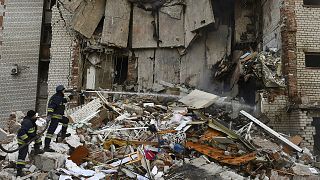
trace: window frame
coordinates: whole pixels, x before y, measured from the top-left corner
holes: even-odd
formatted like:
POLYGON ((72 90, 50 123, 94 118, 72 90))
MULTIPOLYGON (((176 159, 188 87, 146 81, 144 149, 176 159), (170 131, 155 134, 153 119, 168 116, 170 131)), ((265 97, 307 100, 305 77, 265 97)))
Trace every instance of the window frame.
POLYGON ((315 67, 311 67, 307 66, 307 61, 306 63, 307 59, 307 55, 310 55, 315 54, 319 56, 319 61, 320 61, 320 56, 320 52, 304 52, 305 57, 304 62, 305 67, 306 69, 310 69, 319 70, 320 68, 320 62, 319 63, 319 66, 315 67))
POLYGON ((320 8, 320 1, 319 4, 306 4, 306 2, 304 2, 309 0, 303 0, 303 6, 305 7, 316 8, 320 8))

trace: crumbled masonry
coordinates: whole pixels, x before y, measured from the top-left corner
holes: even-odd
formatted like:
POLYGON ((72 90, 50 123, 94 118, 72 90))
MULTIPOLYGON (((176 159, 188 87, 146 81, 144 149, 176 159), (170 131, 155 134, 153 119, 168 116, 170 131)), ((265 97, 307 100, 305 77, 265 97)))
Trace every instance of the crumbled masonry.
MULTIPOLYGON (((227 99, 211 94, 206 94, 215 98, 195 99, 189 98, 205 93, 199 90, 193 91, 189 89, 189 94, 182 98, 166 98, 164 94, 158 97, 154 97, 147 94, 134 95, 125 93, 119 96, 111 94, 92 92, 88 97, 86 105, 79 107, 74 111, 68 110, 70 117, 76 117, 69 131, 72 135, 62 143, 53 143, 51 147, 58 152, 33 156, 29 158, 30 165, 24 170, 34 177, 45 177, 51 179, 85 179, 104 179, 108 178, 127 179, 176 179, 187 178, 196 179, 213 178, 222 179, 271 178, 316 177, 319 172, 315 158, 306 147, 301 153, 279 140, 244 116, 232 119, 226 108, 229 104, 227 99), (206 108, 194 108, 201 103, 206 104, 206 108), (90 111, 91 107, 95 107, 95 112, 90 111), (194 174, 194 169, 201 173, 194 174)), ((9 154, 2 154, 1 178, 13 177, 14 169, 5 167, 14 161, 9 154)), ((298 147, 301 140, 298 136, 290 137, 285 137, 298 147)), ((16 142, 12 142, 6 146, 8 148, 16 142)))

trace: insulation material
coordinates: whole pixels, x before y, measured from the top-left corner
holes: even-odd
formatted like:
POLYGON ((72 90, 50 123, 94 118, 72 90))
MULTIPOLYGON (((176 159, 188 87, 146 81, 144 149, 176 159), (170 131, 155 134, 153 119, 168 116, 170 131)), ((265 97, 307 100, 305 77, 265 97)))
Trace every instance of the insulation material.
POLYGON ((224 151, 221 150, 217 148, 208 146, 209 145, 204 145, 196 143, 190 142, 186 142, 186 146, 191 149, 193 149, 214 159, 220 162, 230 165, 234 165, 238 166, 243 164, 247 164, 248 162, 253 160, 256 159, 256 154, 254 153, 249 153, 245 155, 237 157, 234 157, 229 155, 225 155, 224 151))

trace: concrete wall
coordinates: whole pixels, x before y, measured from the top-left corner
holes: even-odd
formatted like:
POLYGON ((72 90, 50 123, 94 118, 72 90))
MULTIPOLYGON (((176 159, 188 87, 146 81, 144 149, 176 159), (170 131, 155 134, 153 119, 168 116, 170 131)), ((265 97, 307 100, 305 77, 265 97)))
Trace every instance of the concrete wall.
POLYGON ((269 94, 265 92, 261 94, 261 112, 265 114, 270 120, 271 121, 267 124, 276 131, 280 131, 286 133, 287 129, 288 131, 287 124, 288 114, 286 111, 286 107, 288 103, 287 96, 283 95, 279 95, 274 97, 275 98, 271 100, 269 94))
POLYGON ((263 47, 264 51, 267 47, 270 48, 274 48, 281 49, 281 27, 280 29, 281 24, 280 9, 279 7, 283 4, 283 0, 265 0, 262 2, 263 10, 263 47))
POLYGON ((228 37, 228 32, 229 30, 227 26, 219 26, 222 28, 217 31, 212 31, 193 41, 183 55, 179 55, 179 49, 175 48, 170 49, 166 48, 150 49, 138 49, 134 51, 138 61, 138 80, 139 90, 146 90, 151 89, 154 83, 164 81, 175 84, 183 84, 200 89, 205 91, 214 93, 220 88, 213 84, 213 80, 211 68, 213 64, 214 64, 230 53, 230 48, 231 41, 228 37))
POLYGON ((38 67, 40 41, 42 18, 43 4, 43 0, 5 0, 5 12, 6 12, 3 24, 4 28, 3 29, 2 54, 0 62, 0 91, 1 95, 0 100, 0 118, 9 117, 10 112, 19 110, 25 112, 31 109, 35 109, 37 89, 38 67), (19 75, 11 76, 11 69, 13 64, 18 64, 20 71, 19 75))
POLYGON ((5 15, 5 4, 4 0, 0 1, 0 59, 2 59, 2 54, 3 38, 3 23, 5 15))
POLYGON ((275 130, 275 131, 283 133, 291 136, 296 135, 300 135, 303 139, 303 140, 300 146, 310 148, 308 149, 313 150, 314 140, 313 136, 315 135, 315 127, 311 125, 313 120, 312 116, 307 111, 303 111, 298 109, 288 112, 287 109, 288 102, 288 97, 285 95, 279 95, 274 97, 274 101, 269 102, 267 97, 262 98, 261 104, 262 106, 262 112, 267 115, 270 121, 267 125, 275 130))

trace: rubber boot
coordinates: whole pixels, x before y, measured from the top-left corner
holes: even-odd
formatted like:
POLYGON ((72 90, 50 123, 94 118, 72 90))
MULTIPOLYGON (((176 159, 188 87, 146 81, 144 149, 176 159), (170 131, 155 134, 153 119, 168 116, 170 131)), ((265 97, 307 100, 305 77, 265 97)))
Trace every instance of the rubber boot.
POLYGON ((67 129, 66 127, 63 127, 61 131, 58 135, 57 140, 58 143, 62 143, 66 137, 70 137, 72 135, 70 133, 66 133, 67 129))
POLYGON ((44 152, 44 150, 40 149, 40 146, 39 145, 35 145, 34 148, 34 154, 36 155, 45 153, 44 152))
POLYGON ((51 139, 49 138, 45 138, 45 144, 44 151, 47 152, 56 152, 54 150, 50 148, 51 139))
POLYGON ((44 152, 55 152, 55 150, 54 150, 49 147, 44 147, 44 152))
POLYGON ((17 167, 17 172, 16 176, 18 177, 22 177, 25 176, 24 172, 23 172, 21 167, 17 167))

